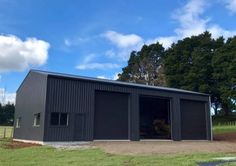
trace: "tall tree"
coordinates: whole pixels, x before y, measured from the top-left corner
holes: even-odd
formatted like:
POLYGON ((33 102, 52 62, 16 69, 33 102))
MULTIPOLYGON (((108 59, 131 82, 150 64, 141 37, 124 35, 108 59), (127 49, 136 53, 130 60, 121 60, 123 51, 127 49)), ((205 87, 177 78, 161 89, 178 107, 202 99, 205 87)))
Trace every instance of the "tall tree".
POLYGON ((167 77, 167 82, 170 87, 181 88, 195 91, 199 91, 207 93, 210 87, 209 85, 211 81, 211 73, 212 71, 211 60, 213 52, 213 44, 211 36, 207 31, 205 33, 198 36, 194 36, 190 38, 186 38, 177 42, 176 44, 173 44, 171 48, 167 50, 164 63, 165 73, 167 77))
POLYGON ((128 65, 122 69, 122 73, 117 76, 119 76, 118 80, 123 81, 138 83, 152 85, 161 85, 165 86, 166 85, 165 76, 163 70, 162 61, 165 51, 162 45, 158 43, 154 44, 152 44, 148 46, 144 45, 141 50, 137 52, 135 51, 131 52, 130 58, 128 61, 128 65))
POLYGON ((223 114, 228 115, 232 109, 236 109, 236 37, 230 38, 225 42, 224 38, 220 37, 217 39, 213 39, 210 33, 206 31, 202 34, 195 36, 185 38, 172 45, 169 49, 165 50, 159 43, 148 45, 150 46, 144 45, 140 51, 133 51, 130 56, 127 67, 123 68, 118 80, 153 85, 167 85, 170 87, 178 88, 200 92, 211 94, 211 100, 212 104, 216 114, 220 107, 223 114))
POLYGON ((233 108, 234 110, 235 108, 236 94, 236 37, 232 38, 229 38, 224 45, 224 46, 216 50, 215 56, 213 58, 212 62, 214 69, 213 76, 214 81, 215 79, 215 86, 216 92, 218 96, 217 100, 221 105, 222 110, 227 116, 233 108))
POLYGON ((164 62, 164 67, 168 86, 172 87, 179 88, 201 92, 211 94, 211 100, 216 111, 221 107, 224 114, 229 114, 232 107, 233 96, 235 95, 233 88, 235 84, 235 66, 236 68, 235 59, 235 42, 231 39, 225 43, 223 37, 214 40, 209 32, 205 32, 205 33, 178 41, 175 45, 174 43, 171 48, 167 50, 164 62))

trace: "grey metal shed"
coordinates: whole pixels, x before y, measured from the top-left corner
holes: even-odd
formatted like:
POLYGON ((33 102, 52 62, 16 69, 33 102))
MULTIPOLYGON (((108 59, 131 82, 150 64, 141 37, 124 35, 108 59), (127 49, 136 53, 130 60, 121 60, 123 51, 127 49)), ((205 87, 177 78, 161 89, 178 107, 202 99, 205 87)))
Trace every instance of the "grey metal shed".
POLYGON ((46 142, 51 141, 82 141, 105 140, 128 140, 137 141, 141 139, 168 139, 177 141, 182 140, 212 140, 211 120, 210 111, 210 100, 209 95, 185 90, 164 87, 152 86, 108 80, 71 75, 37 70, 30 70, 30 71, 17 91, 14 130, 14 139, 19 140, 46 142))

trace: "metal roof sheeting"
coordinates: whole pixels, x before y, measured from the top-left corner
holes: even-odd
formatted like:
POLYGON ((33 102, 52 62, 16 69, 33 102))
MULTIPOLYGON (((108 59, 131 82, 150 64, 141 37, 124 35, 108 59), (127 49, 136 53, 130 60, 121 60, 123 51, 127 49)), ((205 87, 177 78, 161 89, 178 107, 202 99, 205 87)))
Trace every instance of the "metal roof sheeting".
POLYGON ((88 77, 84 76, 80 76, 76 75, 68 74, 53 72, 38 70, 33 69, 29 71, 39 73, 46 75, 56 76, 61 77, 74 79, 83 80, 91 81, 95 82, 106 83, 118 85, 120 85, 132 87, 146 88, 156 90, 160 90, 176 92, 185 93, 200 95, 210 96, 208 94, 197 92, 186 90, 174 88, 163 87, 161 86, 156 86, 146 85, 134 83, 124 82, 120 81, 112 80, 97 78, 88 77))

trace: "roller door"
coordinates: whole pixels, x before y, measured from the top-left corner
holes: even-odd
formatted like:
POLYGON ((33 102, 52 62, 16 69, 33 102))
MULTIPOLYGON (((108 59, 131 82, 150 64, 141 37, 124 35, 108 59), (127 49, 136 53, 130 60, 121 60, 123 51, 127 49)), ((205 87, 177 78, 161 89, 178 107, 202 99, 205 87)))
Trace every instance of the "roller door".
POLYGON ((94 125, 94 139, 105 139, 103 140, 110 139, 128 139, 128 94, 118 93, 100 91, 96 91, 95 96, 95 104, 94 125))
POLYGON ((181 112, 181 128, 182 140, 205 140, 206 138, 206 120, 205 103, 203 102, 187 100, 181 100, 180 104, 181 112))

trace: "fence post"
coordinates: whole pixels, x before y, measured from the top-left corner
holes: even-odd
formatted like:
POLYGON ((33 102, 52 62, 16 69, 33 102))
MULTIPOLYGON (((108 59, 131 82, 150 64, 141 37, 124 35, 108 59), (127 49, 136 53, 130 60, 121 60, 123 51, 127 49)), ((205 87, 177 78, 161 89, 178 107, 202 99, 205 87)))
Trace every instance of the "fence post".
POLYGON ((10 137, 13 138, 13 130, 14 128, 11 129, 11 133, 10 137))
POLYGON ((6 128, 4 128, 3 138, 6 138, 6 128))

